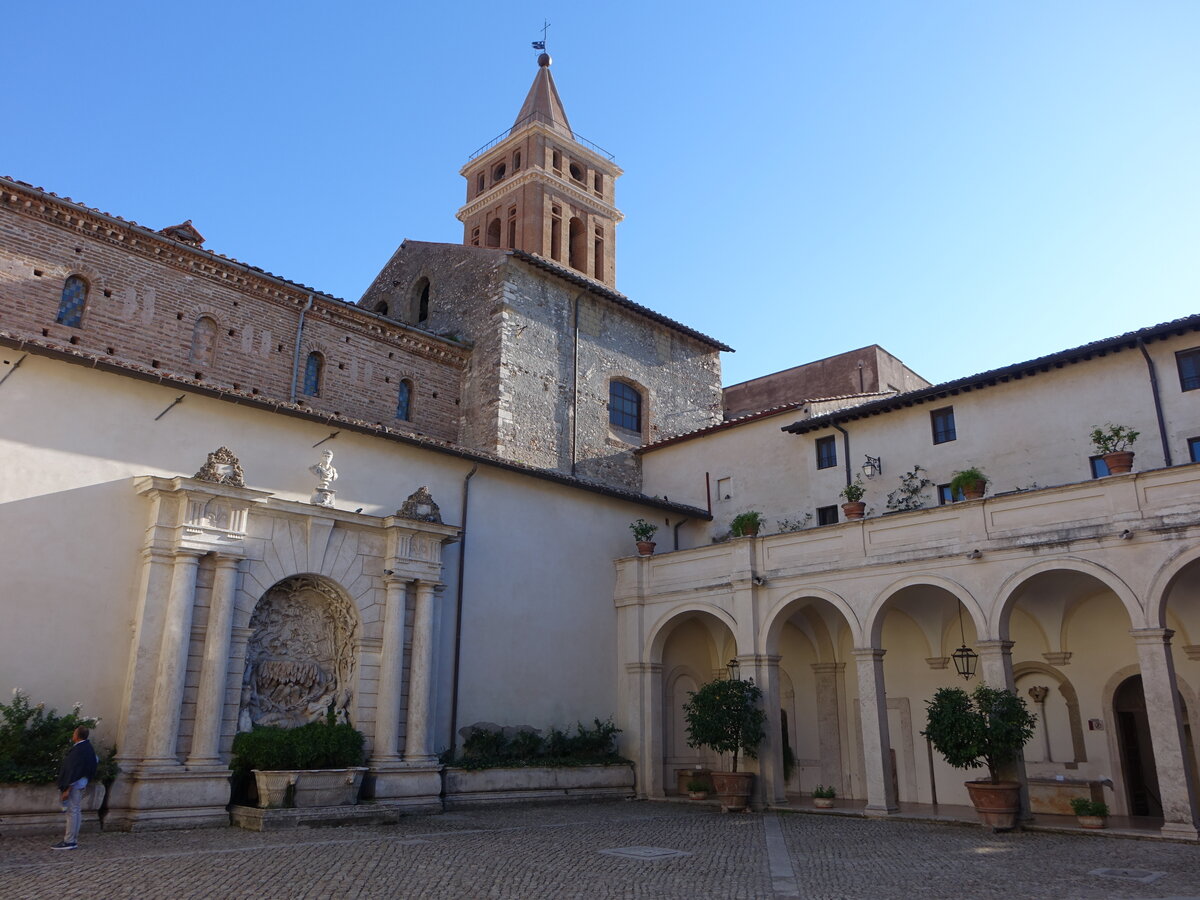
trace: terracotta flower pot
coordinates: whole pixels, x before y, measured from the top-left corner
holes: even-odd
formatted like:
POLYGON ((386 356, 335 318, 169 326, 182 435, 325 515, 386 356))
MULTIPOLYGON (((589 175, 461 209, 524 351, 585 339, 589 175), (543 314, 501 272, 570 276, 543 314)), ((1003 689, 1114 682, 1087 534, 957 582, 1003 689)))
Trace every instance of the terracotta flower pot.
POLYGON ((748 808, 752 789, 754 774, 745 772, 712 772, 711 777, 723 812, 744 810, 748 808))
POLYGON ((829 809, 834 807, 834 798, 824 797, 813 797, 813 807, 821 809, 829 809))
POLYGON ((962 491, 964 500, 980 499, 984 496, 987 484, 986 480, 975 482, 968 486, 964 484, 962 491))
POLYGON ((653 555, 656 546, 656 542, 648 541, 636 541, 639 556, 648 556, 653 555))
POLYGON ((859 520, 864 518, 866 506, 865 502, 861 501, 845 503, 841 507, 846 520, 859 520))
POLYGON ((1134 451, 1120 451, 1111 453, 1104 454, 1103 458, 1108 468, 1110 474, 1125 474, 1131 472, 1133 465, 1134 455, 1134 451))
POLYGON ((1087 816, 1080 815, 1076 818, 1081 827, 1087 829, 1102 829, 1107 827, 1107 817, 1099 816, 1087 816))
POLYGON ((1019 813, 1020 785, 1016 782, 1001 782, 994 784, 988 781, 970 781, 965 783, 973 805, 982 822, 997 831, 1010 830, 1015 827, 1019 813))
POLYGON ((708 798, 708 791, 689 791, 688 794, 689 798, 695 800, 704 800, 708 798))

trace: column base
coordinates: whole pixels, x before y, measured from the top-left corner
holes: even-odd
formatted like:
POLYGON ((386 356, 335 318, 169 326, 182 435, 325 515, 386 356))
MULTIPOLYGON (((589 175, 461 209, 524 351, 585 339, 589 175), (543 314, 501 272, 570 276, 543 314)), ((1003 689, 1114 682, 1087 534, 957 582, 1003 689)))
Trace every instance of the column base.
POLYGON ((879 806, 867 805, 864 809, 864 814, 869 817, 880 817, 887 816, 899 812, 899 806, 879 806))
POLYGON ((1166 823, 1160 828, 1160 833, 1163 837, 1175 839, 1197 841, 1200 837, 1200 832, 1195 825, 1190 825, 1186 823, 1166 823))
POLYGON ((403 761, 372 761, 364 785, 364 796, 378 804, 401 807, 414 812, 442 812, 441 796, 442 790, 441 768, 434 757, 432 765, 413 765, 403 761))
POLYGON ((176 762, 173 766, 149 765, 144 763, 120 774, 114 783, 108 804, 105 827, 120 830, 140 830, 210 826, 226 826, 230 823, 227 808, 230 798, 230 771, 225 764, 199 767, 185 767, 176 762))

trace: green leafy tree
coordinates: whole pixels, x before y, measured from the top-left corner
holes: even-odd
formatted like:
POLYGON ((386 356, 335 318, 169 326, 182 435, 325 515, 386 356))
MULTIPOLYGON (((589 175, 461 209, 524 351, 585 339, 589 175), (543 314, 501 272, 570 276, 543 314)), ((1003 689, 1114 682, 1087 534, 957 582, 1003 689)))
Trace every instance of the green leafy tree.
POLYGON ((692 747, 708 747, 721 754, 732 753, 732 771, 736 772, 739 752, 750 758, 756 758, 758 746, 764 738, 766 715, 760 705, 762 691, 752 680, 718 679, 702 686, 698 691, 689 692, 690 700, 683 705, 688 730, 688 745, 692 747))
POLYGON ((986 766, 992 784, 999 783, 999 768, 1015 759, 1032 736, 1036 718, 1027 708, 1023 699, 1014 693, 980 684, 971 695, 960 688, 941 687, 927 703, 927 728, 922 732, 951 766, 962 769, 986 766))

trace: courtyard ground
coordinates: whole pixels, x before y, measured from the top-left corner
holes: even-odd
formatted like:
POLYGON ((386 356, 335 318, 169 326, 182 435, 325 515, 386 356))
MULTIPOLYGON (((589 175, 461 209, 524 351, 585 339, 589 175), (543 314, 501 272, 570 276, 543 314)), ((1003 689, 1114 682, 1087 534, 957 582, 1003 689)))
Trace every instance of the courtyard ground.
POLYGON ((52 837, 0 836, 0 898, 104 898, 383 898, 762 898, 785 897, 824 898, 1200 898, 1200 849, 1195 845, 1103 835, 1026 832, 994 834, 982 827, 781 812, 722 815, 711 807, 684 803, 611 801, 509 806, 406 818, 398 825, 299 829, 282 832, 252 833, 233 828, 139 833, 85 833, 77 851, 51 852, 52 837))

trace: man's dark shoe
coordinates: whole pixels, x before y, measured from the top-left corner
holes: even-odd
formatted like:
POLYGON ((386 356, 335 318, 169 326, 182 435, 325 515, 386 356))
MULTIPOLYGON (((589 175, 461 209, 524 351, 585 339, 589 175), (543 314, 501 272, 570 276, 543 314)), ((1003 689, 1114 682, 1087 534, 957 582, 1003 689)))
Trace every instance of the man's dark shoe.
POLYGON ((61 841, 53 845, 52 845, 50 849, 55 850, 73 850, 77 848, 77 843, 70 843, 65 841, 61 841))

